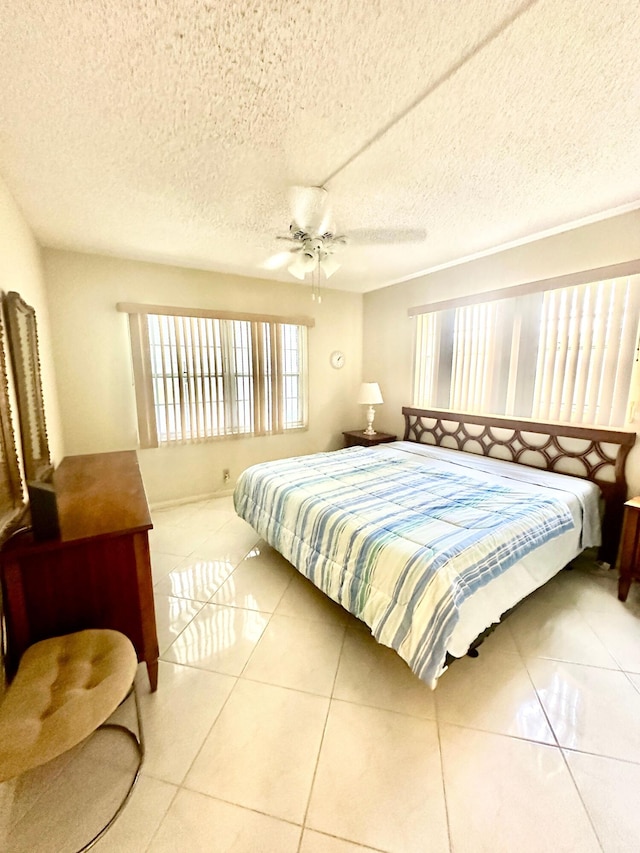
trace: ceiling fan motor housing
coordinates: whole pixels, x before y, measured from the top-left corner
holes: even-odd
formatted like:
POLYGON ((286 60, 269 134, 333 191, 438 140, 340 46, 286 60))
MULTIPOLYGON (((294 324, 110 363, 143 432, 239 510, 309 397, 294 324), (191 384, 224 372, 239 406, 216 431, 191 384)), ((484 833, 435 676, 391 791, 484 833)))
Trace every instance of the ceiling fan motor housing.
POLYGON ((304 244, 304 254, 307 255, 315 256, 319 254, 325 248, 323 239, 318 237, 314 238, 309 238, 305 239, 304 244))

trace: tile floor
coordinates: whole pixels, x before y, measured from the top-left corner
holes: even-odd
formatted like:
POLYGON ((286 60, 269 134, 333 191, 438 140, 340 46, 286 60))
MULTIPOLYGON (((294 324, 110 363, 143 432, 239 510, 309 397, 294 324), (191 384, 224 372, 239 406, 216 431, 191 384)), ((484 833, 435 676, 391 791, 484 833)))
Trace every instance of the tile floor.
MULTIPOLYGON (((121 819, 94 849, 102 853, 185 851, 297 853, 403 853, 567 851, 638 851, 640 842, 640 584, 633 587, 626 606, 617 601, 615 578, 583 558, 536 593, 485 641, 478 659, 463 658, 447 671, 432 694, 393 652, 376 644, 363 626, 319 593, 234 514, 230 497, 155 512, 151 543, 161 657, 159 691, 150 695, 143 666, 138 673, 148 751, 141 780, 121 819)), ((81 844, 116 798, 133 758, 114 733, 102 733, 48 765, 0 787, 0 850, 63 853, 81 844)))

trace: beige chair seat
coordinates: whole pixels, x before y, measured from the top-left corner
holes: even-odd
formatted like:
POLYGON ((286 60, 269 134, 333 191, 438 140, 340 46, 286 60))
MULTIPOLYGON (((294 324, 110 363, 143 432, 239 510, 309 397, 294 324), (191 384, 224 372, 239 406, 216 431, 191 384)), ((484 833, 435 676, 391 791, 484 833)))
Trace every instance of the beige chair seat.
POLYGON ((100 629, 84 631, 41 641, 28 648, 21 659, 18 671, 0 706, 0 782, 7 780, 56 757, 77 744, 103 724, 127 695, 132 686, 137 666, 137 655, 129 639, 117 631, 100 629))

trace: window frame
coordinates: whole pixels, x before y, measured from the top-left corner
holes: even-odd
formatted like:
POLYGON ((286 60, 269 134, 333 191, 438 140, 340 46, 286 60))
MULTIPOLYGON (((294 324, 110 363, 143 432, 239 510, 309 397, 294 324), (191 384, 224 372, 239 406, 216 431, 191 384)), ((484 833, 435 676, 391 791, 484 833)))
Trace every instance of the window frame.
MULTIPOLYGON (((545 415, 536 401, 540 394, 536 370, 527 380, 527 372, 522 369, 523 356, 530 356, 535 349, 536 369, 540 364, 538 345, 543 346, 543 324, 533 320, 536 313, 541 317, 550 297, 561 299, 581 289, 606 289, 611 281, 621 286, 629 304, 637 309, 640 281, 629 280, 640 276, 639 260, 494 290, 410 308, 409 317, 417 318, 415 334, 413 394, 413 406, 461 410, 509 417, 543 419, 545 415), (499 401, 495 395, 484 396, 480 407, 454 393, 455 365, 451 377, 442 376, 442 368, 432 379, 430 394, 425 381, 429 370, 418 361, 425 355, 431 364, 437 363, 449 337, 441 329, 448 329, 455 349, 454 331, 465 314, 496 302, 504 316, 501 333, 496 335, 495 346, 504 350, 502 357, 493 361, 494 381, 507 388, 500 388, 499 401), (431 344, 424 340, 428 327, 442 340, 431 344), (509 326, 513 329, 511 336, 506 330, 509 326), (439 353, 433 353, 434 347, 439 347, 439 353)), ((624 351, 618 350, 617 371, 623 363, 629 381, 618 395, 618 373, 616 373, 616 393, 611 389, 610 407, 594 416, 594 423, 604 426, 623 426, 633 419, 634 397, 640 396, 640 323, 623 333, 624 351), (633 351, 629 336, 634 333, 636 355, 632 366, 627 362, 626 354, 633 351)), ((572 424, 586 423, 586 411, 575 412, 573 407, 567 412, 564 400, 554 422, 572 424)), ((549 417, 555 417, 553 408, 545 398, 542 403, 552 410, 549 417)), ((628 314, 623 313, 621 323, 626 327, 628 314)), ((574 337, 578 334, 574 322, 572 328, 574 337)), ((631 321, 638 321, 635 309, 631 321)), ((582 298, 574 295, 577 304, 582 298)), ((577 344, 575 340, 572 347, 577 351, 577 344)))
MULTIPOLYGON (((178 444, 193 444, 231 438, 244 438, 301 431, 308 428, 308 329, 316 325, 312 317, 270 315, 117 302, 117 311, 128 314, 140 447, 145 448, 174 446, 178 444), (175 318, 176 330, 189 318, 192 329, 195 320, 219 321, 219 339, 222 343, 220 370, 222 375, 223 398, 218 405, 218 415, 222 406, 224 415, 222 421, 236 425, 210 435, 178 435, 177 424, 175 437, 159 436, 154 389, 154 375, 148 316, 167 316, 175 318), (297 407, 301 419, 293 426, 287 426, 285 415, 287 404, 281 337, 285 334, 282 326, 298 328, 298 385, 300 390, 297 407), (234 403, 237 396, 238 374, 233 368, 237 348, 234 338, 237 323, 249 324, 241 329, 245 341, 240 348, 249 360, 243 365, 244 376, 249 370, 251 391, 247 406, 251 426, 249 430, 237 428, 238 407, 234 403)), ((179 394, 183 393, 183 383, 190 380, 188 372, 179 379, 179 394)), ((180 412, 183 423, 186 410, 181 400, 180 412)), ((212 403, 203 399, 201 405, 212 403)), ((199 352, 199 345, 191 350, 199 352)))

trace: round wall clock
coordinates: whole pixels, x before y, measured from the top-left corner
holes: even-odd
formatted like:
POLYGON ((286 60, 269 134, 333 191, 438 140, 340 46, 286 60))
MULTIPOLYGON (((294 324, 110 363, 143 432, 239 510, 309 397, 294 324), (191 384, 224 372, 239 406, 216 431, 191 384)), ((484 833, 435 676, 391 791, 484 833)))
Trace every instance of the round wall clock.
POLYGON ((330 356, 330 361, 332 368, 339 369, 343 367, 345 363, 345 354, 341 351, 337 350, 332 352, 330 356))

